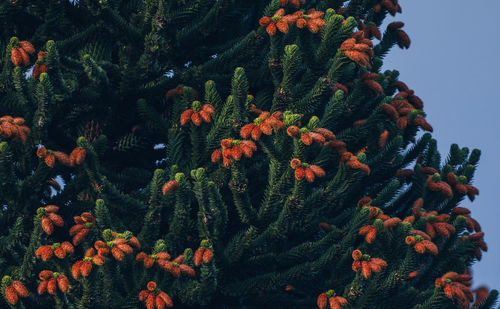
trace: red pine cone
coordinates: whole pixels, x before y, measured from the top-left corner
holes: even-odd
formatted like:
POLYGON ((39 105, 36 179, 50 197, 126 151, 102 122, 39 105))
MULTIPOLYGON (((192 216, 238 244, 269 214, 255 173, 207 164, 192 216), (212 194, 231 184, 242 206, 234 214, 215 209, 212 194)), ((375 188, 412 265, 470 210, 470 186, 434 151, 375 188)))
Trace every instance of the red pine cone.
POLYGON ((308 168, 313 172, 315 176, 320 177, 326 176, 325 175, 325 171, 320 167, 316 165, 309 165, 309 167, 308 168))
POLYGON ((58 206, 54 205, 48 205, 44 207, 45 211, 49 213, 54 213, 58 212, 59 208, 58 206))
POLYGON ((157 295, 156 294, 155 300, 155 304, 157 309, 163 309, 165 308, 165 304, 162 299, 162 298, 157 295))
POLYGON ((30 42, 26 41, 20 41, 19 44, 23 50, 29 54, 33 54, 35 53, 35 49, 33 45, 30 42))
POLYGON ((18 48, 19 53, 20 52, 22 60, 22 62, 24 66, 28 66, 30 62, 29 56, 28 55, 24 49, 20 48, 18 48))
POLYGON ((64 258, 66 255, 66 253, 63 248, 59 247, 54 250, 54 255, 60 259, 64 259, 64 258))
POLYGON ((8 301, 11 305, 16 305, 18 301, 18 296, 14 287, 12 286, 7 286, 5 289, 5 296, 8 301))
POLYGON ((23 61, 21 53, 19 49, 20 48, 13 47, 11 50, 11 59, 12 63, 16 66, 19 66, 22 62, 23 61))
POLYGON ((377 82, 374 80, 370 79, 364 81, 365 85, 367 86, 378 96, 382 95, 384 92, 384 90, 382 86, 377 82))
POLYGON ((61 243, 60 247, 64 249, 63 250, 67 253, 74 253, 74 249, 73 245, 69 242, 67 241, 63 241, 65 242, 61 243))
POLYGON ((326 309, 328 300, 327 294, 326 293, 322 293, 318 296, 317 301, 317 305, 319 309, 326 309))
POLYGON ((213 252, 209 249, 205 249, 205 251, 204 251, 202 259, 204 263, 208 263, 212 260, 213 256, 213 252))
POLYGON ((139 301, 143 301, 147 299, 148 296, 151 292, 147 290, 141 290, 138 297, 139 301))
POLYGON ((147 288, 149 291, 153 291, 155 290, 157 286, 155 282, 153 281, 149 281, 147 284, 147 288))
POLYGON ((171 299, 168 294, 164 293, 166 292, 161 291, 158 295, 163 301, 166 305, 168 307, 173 307, 173 303, 171 299))
POLYGON ((359 235, 366 235, 365 238, 366 242, 370 244, 376 239, 377 234, 377 230, 374 226, 370 225, 368 225, 360 228, 359 233, 359 235))
POLYGON ((72 240, 74 246, 76 246, 80 244, 85 238, 88 234, 89 234, 90 230, 86 228, 83 228, 75 234, 72 240))
POLYGON ((15 280, 12 282, 12 286, 15 290, 19 297, 25 298, 29 296, 29 293, 27 289, 23 283, 19 281, 15 280))
POLYGON ((193 259, 195 267, 201 265, 202 259, 204 254, 203 254, 205 249, 204 249, 200 247, 195 251, 193 259))
POLYGON ((35 64, 35 65, 32 72, 32 78, 34 79, 38 79, 41 73, 46 73, 47 71, 47 66, 44 64, 35 64))
POLYGON ((340 309, 340 308, 348 303, 347 299, 343 298, 345 297, 337 296, 333 296, 335 297, 330 297, 329 300, 330 309, 340 309))
POLYGON ((78 279, 81 273, 81 266, 83 262, 84 261, 79 260, 73 264, 71 272, 72 272, 72 276, 75 280, 78 279))
POLYGON ((48 167, 53 167, 55 163, 55 158, 54 154, 50 153, 48 153, 45 158, 45 162, 48 167))
POLYGON ((47 290, 48 282, 48 280, 43 280, 43 282, 42 280, 37 288, 37 293, 40 295, 44 294, 47 290))
POLYGON ((54 225, 60 227, 64 226, 64 222, 61 216, 58 215, 52 212, 47 213, 47 215, 50 220, 53 224, 54 225))
POLYGON ((90 275, 92 268, 92 264, 90 261, 86 260, 84 260, 80 265, 80 270, 81 274, 83 277, 87 277, 90 275))
POLYGON ((308 167, 306 168, 305 169, 305 177, 308 182, 313 182, 315 178, 315 175, 313 171, 308 167))
POLYGON ((69 286, 67 277, 64 275, 59 275, 57 278, 57 283, 59 290, 63 293, 67 293, 69 289, 69 286))
POLYGON ((100 266, 104 265, 105 261, 105 258, 102 256, 98 254, 97 254, 93 256, 92 257, 92 262, 96 265, 100 266))
POLYGON ((57 282, 56 278, 50 278, 48 281, 47 286, 47 290, 48 294, 55 295, 55 294, 57 290, 57 282))
POLYGON ((187 265, 183 264, 181 264, 180 263, 179 268, 181 272, 181 273, 185 274, 191 277, 195 277, 196 275, 195 270, 191 267, 187 265))
POLYGON ((39 148, 38 148, 36 153, 38 158, 45 158, 45 157, 47 154, 47 149, 45 147, 41 147, 39 148))
POLYGON ((305 168, 301 167, 299 167, 295 169, 295 177, 297 180, 301 180, 305 178, 305 168))
POLYGON ((53 256, 54 252, 51 246, 50 245, 47 245, 40 247, 36 250, 35 255, 36 257, 40 258, 45 262, 51 258, 53 256))
POLYGON ((194 110, 190 109, 186 110, 181 114, 180 122, 181 126, 184 126, 190 120, 192 115, 194 112, 194 110))
POLYGON ((352 252, 352 257, 354 261, 357 261, 361 259, 363 255, 362 252, 358 249, 357 249, 352 252))
POLYGON ((171 258, 170 254, 167 252, 161 251, 163 252, 160 252, 156 253, 157 258, 160 259, 167 260, 171 258))
POLYGON ((41 224, 42 228, 47 235, 51 235, 54 231, 54 228, 52 222, 47 216, 43 216, 41 220, 41 224))
POLYGON ((386 130, 380 135, 379 139, 378 143, 379 143, 380 148, 384 148, 386 145, 389 134, 390 133, 386 130))
POLYGON ((146 308, 149 309, 154 309, 155 303, 155 298, 154 293, 150 293, 147 297, 146 302, 146 308))
POLYGON ((119 261, 123 261, 124 257, 124 252, 121 250, 115 245, 111 250, 111 252, 114 258, 119 261))
POLYGON ((199 113, 200 112, 193 112, 191 116, 191 120, 195 126, 200 126, 202 122, 202 119, 199 113))

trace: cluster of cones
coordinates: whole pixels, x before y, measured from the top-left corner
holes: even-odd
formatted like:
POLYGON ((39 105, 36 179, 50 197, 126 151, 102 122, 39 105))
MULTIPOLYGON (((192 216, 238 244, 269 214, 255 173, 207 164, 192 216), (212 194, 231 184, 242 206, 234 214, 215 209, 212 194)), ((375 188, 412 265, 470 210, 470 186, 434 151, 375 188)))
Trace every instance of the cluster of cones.
POLYGON ((481 227, 475 219, 470 216, 470 210, 466 208, 462 207, 456 207, 451 211, 452 215, 465 217, 466 221, 466 227, 468 231, 473 234, 467 235, 462 235, 461 240, 467 240, 471 241, 474 245, 474 257, 481 261, 482 255, 482 251, 487 251, 488 249, 486 242, 484 240, 484 232, 481 231, 481 227))
POLYGON ((157 260, 157 265, 158 263, 159 267, 173 275, 176 278, 180 278, 181 274, 184 274, 190 277, 195 277, 196 273, 194 269, 188 265, 184 264, 182 264, 184 261, 184 255, 182 254, 177 257, 171 261, 165 260, 157 260))
POLYGON ((45 245, 40 247, 36 250, 35 254, 37 258, 40 258, 45 262, 55 256, 60 259, 64 259, 68 253, 69 254, 74 253, 74 248, 73 246, 70 242, 67 241, 60 243, 55 243, 51 245, 45 245))
POLYGON ((331 145, 331 143, 336 141, 336 137, 333 132, 325 128, 320 128, 310 129, 306 127, 299 128, 299 127, 292 125, 287 128, 287 134, 292 137, 298 138, 306 145, 310 146, 313 142, 319 145, 324 146, 337 146, 335 145, 331 145))
MULTIPOLYGON (((140 252, 136 257, 136 260, 143 262, 145 268, 149 268, 153 267, 155 263, 161 268, 171 273, 176 278, 180 278, 181 274, 184 274, 190 277, 196 277, 196 272, 192 267, 186 264, 183 264, 185 256, 182 254, 170 261, 171 256, 168 252, 162 251, 149 255, 144 252, 140 252)), ((202 262, 206 264, 210 263, 213 258, 213 252, 209 247, 208 243, 205 239, 201 244, 201 246, 194 252, 193 261, 196 267, 200 266, 202 262)))
POLYGON ((381 109, 395 122, 397 127, 401 130, 404 130, 408 125, 411 117, 413 120, 413 124, 420 126, 423 130, 432 132, 433 130, 432 126, 425 120, 424 116, 419 113, 411 116, 410 113, 423 109, 423 102, 418 96, 414 95, 414 91, 409 89, 406 84, 400 81, 397 81, 393 83, 400 90, 393 98, 392 104, 385 104, 381 105, 381 109))
POLYGON ((365 279, 369 278, 373 272, 375 273, 380 272, 383 268, 388 266, 387 262, 382 259, 378 258, 371 258, 368 254, 364 254, 359 250, 357 249, 352 252, 352 257, 354 261, 352 265, 352 270, 356 272, 360 271, 365 279))
POLYGON ((344 306, 348 304, 348 302, 346 298, 340 296, 336 296, 336 293, 332 290, 328 290, 330 291, 322 293, 318 296, 317 301, 317 305, 319 309, 326 309, 328 304, 330 309, 339 309, 344 306))
POLYGON ((88 277, 92 271, 93 265, 102 266, 105 262, 105 256, 110 253, 108 248, 102 248, 98 249, 97 254, 94 248, 90 248, 86 250, 83 260, 77 260, 72 266, 72 275, 75 280, 79 278, 80 276, 84 277, 88 277))
POLYGON ((384 93, 384 89, 383 88, 375 79, 379 77, 379 73, 366 73, 362 75, 361 74, 360 81, 362 82, 368 87, 378 96, 383 94, 384 93))
MULTIPOLYGON (((369 197, 364 197, 358 201, 357 206, 361 208, 369 208, 368 219, 382 220, 384 229, 390 230, 399 224, 402 220, 397 217, 392 218, 385 214, 383 212, 380 208, 369 205, 373 200, 369 197)), ((371 244, 376 239, 377 233, 377 228, 373 225, 367 225, 360 228, 357 234, 365 236, 366 243, 371 244)))
POLYGON ((445 197, 449 199, 453 198, 453 192, 451 186, 446 182, 441 180, 439 173, 434 173, 436 174, 430 175, 428 176, 426 181, 427 187, 430 191, 437 192, 441 192, 445 197))
MULTIPOLYGON (((371 244, 376 239, 377 233, 377 228, 373 225, 367 225, 362 227, 361 227, 358 233, 360 235, 366 236, 365 237, 366 242, 371 244)), ((395 217, 393 218, 388 218, 384 220, 379 218, 376 218, 383 221, 383 225, 385 230, 390 230, 396 226, 401 222, 402 222, 400 218, 395 217)), ((382 214, 382 217, 387 216, 382 214)))
POLYGON ((409 37, 405 31, 404 31, 400 29, 404 26, 404 22, 391 22, 387 27, 387 31, 395 32, 395 33, 397 37, 397 41, 396 41, 398 45, 401 49, 407 49, 410 47, 411 41, 409 37))
POLYGON ((487 251, 488 249, 486 242, 484 240, 484 232, 478 232, 468 235, 462 235, 461 240, 467 240, 471 241, 474 245, 474 256, 477 260, 481 260, 482 256, 482 251, 487 251))
MULTIPOLYGON (((437 169, 432 167, 426 166, 418 169, 418 174, 428 175, 426 182, 429 190, 436 192, 440 192, 448 198, 452 198, 454 195, 453 189, 460 194, 465 195, 465 193, 472 202, 475 198, 475 196, 479 194, 479 190, 473 185, 467 184, 467 180, 466 176, 462 175, 458 176, 452 172, 448 172, 447 176, 446 178, 447 182, 441 181, 441 177, 437 169)), ((414 174, 414 171, 411 169, 402 169, 395 172, 395 177, 400 178, 405 178, 410 176, 414 174)))
POLYGON ((313 9, 308 10, 306 14, 301 10, 296 12, 292 14, 285 15, 285 11, 282 7, 271 17, 265 16, 260 19, 259 23, 262 27, 266 27, 266 31, 270 36, 274 36, 277 32, 277 30, 285 34, 289 32, 289 24, 295 24, 299 29, 307 28, 310 32, 315 33, 320 32, 322 28, 326 27, 326 22, 321 18, 324 16, 324 12, 313 9))
POLYGON ((45 164, 50 167, 53 167, 56 159, 62 164, 66 166, 73 167, 73 166, 82 164, 85 158, 86 154, 86 150, 83 148, 77 147, 73 149, 69 156, 65 153, 60 151, 55 151, 47 150, 44 146, 38 148, 36 153, 39 158, 44 160, 45 164))
POLYGON ((147 289, 140 292, 138 297, 140 301, 146 301, 146 309, 152 309, 156 308, 159 309, 163 309, 166 307, 173 307, 173 302, 168 294, 158 289, 156 283, 151 281, 147 283, 147 289))
POLYGON ((426 233, 422 231, 418 230, 412 230, 412 235, 406 237, 405 242, 407 245, 412 246, 417 253, 422 254, 428 252, 434 255, 437 255, 439 251, 437 246, 431 241, 431 237, 426 233))
POLYGON ((402 11, 401 7, 398 2, 398 0, 384 0, 379 3, 375 5, 373 9, 375 11, 374 12, 378 13, 382 11, 382 9, 386 9, 392 16, 395 16, 397 12, 398 13, 402 13, 402 11))
POLYGON ((19 300, 19 298, 25 298, 29 296, 29 293, 27 289, 23 283, 17 280, 13 280, 8 276, 4 276, 3 280, 2 278, 2 283, 4 282, 8 282, 4 292, 5 297, 10 304, 12 305, 16 305, 19 300))
POLYGON ((378 38, 376 39, 381 40, 381 33, 377 26, 372 22, 364 23, 362 21, 358 20, 358 29, 363 31, 366 38, 370 39, 373 37, 378 38))
POLYGON ((315 179, 315 177, 321 177, 325 176, 325 171, 320 167, 316 165, 311 165, 306 163, 300 162, 302 161, 296 158, 295 158, 293 159, 292 159, 290 164, 293 170, 294 168, 295 172, 295 178, 298 180, 303 180, 304 178, 309 182, 313 182, 315 179))
POLYGON ((374 56, 373 45, 372 41, 366 37, 364 31, 361 30, 354 33, 351 38, 347 39, 341 44, 340 49, 350 59, 356 63, 361 66, 366 66, 367 68, 371 68, 370 59, 374 56))
POLYGON ((344 152, 341 157, 340 161, 344 163, 347 166, 353 169, 359 170, 368 175, 370 174, 370 170, 369 166, 365 164, 360 162, 357 157, 350 152, 344 152))
POLYGON ((152 268, 155 263, 159 266, 163 265, 166 261, 170 259, 171 257, 169 253, 164 251, 149 255, 144 252, 141 252, 136 255, 136 260, 139 261, 143 262, 145 268, 152 268))
POLYGON ((55 213, 59 210, 59 207, 54 205, 48 205, 43 208, 45 212, 45 214, 41 219, 41 226, 44 231, 47 235, 51 235, 54 231, 54 225, 60 227, 64 226, 64 222, 61 216, 55 213))
POLYGON ((212 105, 208 104, 201 105, 201 101, 194 101, 192 104, 192 108, 186 110, 181 114, 180 118, 180 122, 181 126, 185 125, 190 121, 196 126, 200 126, 202 122, 211 123, 211 115, 215 113, 215 109, 212 105))
POLYGON ((25 121, 23 117, 2 116, 0 119, 0 136, 7 138, 11 138, 20 140, 23 144, 27 141, 27 137, 30 133, 30 129, 26 126, 24 126, 25 121))
POLYGON ((279 111, 274 112, 271 114, 266 111, 261 111, 258 117, 254 119, 254 121, 243 126, 240 130, 240 134, 242 138, 246 139, 250 137, 256 141, 260 140, 261 134, 272 135, 273 131, 277 131, 285 125, 281 119, 283 113, 279 111))
POLYGON ((249 158, 253 156, 253 152, 257 150, 257 147, 253 141, 249 140, 238 140, 231 138, 227 139, 223 139, 221 142, 221 148, 217 149, 212 153, 211 157, 211 161, 215 163, 222 158, 223 160, 223 164, 225 167, 229 167, 233 158, 235 161, 239 161, 243 155, 249 158))
POLYGON ((40 296, 46 292, 51 295, 55 295, 58 290, 65 294, 69 289, 69 285, 67 277, 63 274, 62 274, 48 270, 44 270, 39 273, 39 279, 42 280, 39 285, 37 291, 40 296))
POLYGON ((96 225, 96 221, 94 217, 91 213, 87 212, 83 212, 80 216, 74 216, 75 225, 71 227, 69 231, 69 235, 73 237, 72 241, 75 246, 79 245, 85 238, 89 233, 91 228, 96 225))
POLYGON ((471 201, 472 201, 476 198, 474 197, 480 193, 476 187, 466 183, 467 179, 466 176, 460 175, 462 176, 457 177, 454 173, 450 172, 447 175, 447 179, 449 184, 458 192, 461 194, 466 194, 471 201))
POLYGON ((127 240, 123 235, 113 232, 115 239, 107 242, 99 240, 94 243, 94 248, 90 248, 86 250, 83 260, 80 260, 74 263, 72 267, 72 275, 75 280, 81 275, 85 277, 90 275, 93 265, 101 266, 105 264, 107 256, 111 253, 115 260, 119 261, 123 261, 125 257, 125 254, 131 254, 134 248, 138 250, 140 249, 140 244, 137 238, 133 236, 127 240))
POLYGON ((207 264, 211 261, 213 257, 213 253, 211 249, 207 248, 203 248, 205 247, 204 242, 202 242, 202 246, 195 251, 194 258, 194 265, 197 266, 201 265, 202 262, 207 264))
POLYGON ((412 212, 412 216, 406 218, 405 220, 413 224, 416 218, 425 218, 427 222, 426 223, 425 232, 432 238, 436 237, 436 233, 440 235, 445 238, 449 238, 451 234, 455 233, 455 227, 447 222, 450 218, 450 215, 446 214, 442 214, 438 215, 437 211, 433 211, 427 212, 422 210, 423 204, 423 198, 418 198, 414 203, 412 212))
POLYGON ((46 73, 47 71, 47 67, 45 63, 45 52, 41 51, 40 51, 37 56, 37 60, 35 66, 33 67, 32 76, 33 79, 38 79, 41 73, 46 73))
POLYGON ((470 216, 471 212, 469 209, 462 207, 456 207, 452 209, 451 213, 456 216, 460 215, 465 217, 466 219, 466 226, 468 231, 471 232, 475 231, 477 232, 481 232, 481 229, 482 230, 480 225, 475 219, 470 216))
POLYGON ((470 274, 459 274, 455 272, 449 272, 441 277, 436 279, 435 282, 436 287, 442 288, 446 296, 451 299, 455 299, 460 306, 465 309, 469 308, 472 301, 474 301, 474 297, 472 292, 470 289, 472 277, 470 274))
POLYGON ((22 63, 24 66, 28 66, 30 62, 29 54, 31 55, 35 53, 35 49, 34 47, 30 42, 26 41, 20 41, 19 43, 19 47, 12 47, 11 50, 11 59, 12 63, 16 66, 20 66, 22 63))
POLYGON ((153 267, 155 263, 162 269, 172 274, 175 278, 179 278, 182 273, 190 277, 195 277, 196 273, 194 269, 188 265, 182 264, 184 260, 184 255, 180 255, 171 261, 170 262, 171 257, 169 253, 164 251, 162 251, 149 255, 144 252, 137 253, 136 260, 143 262, 145 268, 149 268, 153 267))

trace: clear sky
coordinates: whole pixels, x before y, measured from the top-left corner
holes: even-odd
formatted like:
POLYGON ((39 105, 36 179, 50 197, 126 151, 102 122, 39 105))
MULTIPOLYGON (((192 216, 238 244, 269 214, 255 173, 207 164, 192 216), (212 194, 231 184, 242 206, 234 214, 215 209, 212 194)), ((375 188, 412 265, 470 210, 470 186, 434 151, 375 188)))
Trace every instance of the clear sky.
POLYGON ((397 69, 400 73, 400 80, 404 81, 423 101, 428 120, 434 129, 433 136, 438 142, 438 147, 443 159, 448 155, 450 144, 455 143, 461 147, 478 148, 482 153, 473 183, 481 192, 472 203, 467 199, 460 205, 470 209, 473 217, 479 221, 485 233, 485 239, 489 247, 482 260, 473 266, 474 278, 473 287, 484 284, 500 290, 500 195, 500 167, 499 163, 500 145, 499 135, 500 131, 500 66, 498 57, 500 57, 500 0, 467 1, 463 0, 398 0, 404 13, 388 17, 387 22, 402 21, 406 24, 403 29, 408 33, 411 39, 411 47, 407 50, 401 50, 396 46, 386 57, 383 69, 397 69))

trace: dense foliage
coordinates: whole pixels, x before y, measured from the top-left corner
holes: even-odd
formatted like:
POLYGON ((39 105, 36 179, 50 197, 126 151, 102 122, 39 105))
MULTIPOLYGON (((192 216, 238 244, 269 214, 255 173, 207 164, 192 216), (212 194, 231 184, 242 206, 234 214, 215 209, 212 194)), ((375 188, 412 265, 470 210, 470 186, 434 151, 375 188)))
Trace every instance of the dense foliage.
POLYGON ((12 0, 0 2, 0 224, 0 265, 2 306, 29 308, 285 308, 493 308, 498 292, 482 287, 471 291, 472 278, 469 268, 487 249, 480 226, 467 209, 457 205, 467 196, 471 201, 480 192, 471 184, 481 152, 453 144, 444 164, 430 133, 417 135, 420 130, 432 132, 421 99, 392 71, 380 72, 384 58, 394 45, 408 49, 411 43, 402 22, 394 21, 380 32, 385 17, 402 12, 397 0, 216 0, 79 0, 12 0))

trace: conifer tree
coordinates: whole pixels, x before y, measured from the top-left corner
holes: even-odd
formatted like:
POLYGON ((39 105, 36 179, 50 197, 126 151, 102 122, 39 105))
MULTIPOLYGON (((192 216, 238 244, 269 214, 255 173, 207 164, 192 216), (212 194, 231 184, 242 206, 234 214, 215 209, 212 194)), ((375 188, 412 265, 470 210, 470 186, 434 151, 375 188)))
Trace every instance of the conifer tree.
POLYGON ((385 57, 395 45, 409 49, 410 39, 398 20, 381 29, 385 17, 402 12, 398 0, 170 0, 78 0, 12 0, 0 2, 0 205, 0 265, 2 308, 267 308, 494 308, 499 292, 482 287, 472 290, 471 266, 487 249, 482 230, 469 209, 459 206, 464 197, 473 200, 479 191, 472 183, 481 152, 453 144, 443 164, 420 98, 399 78, 397 70, 380 71, 385 57))

